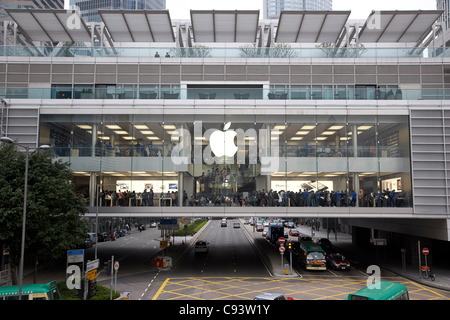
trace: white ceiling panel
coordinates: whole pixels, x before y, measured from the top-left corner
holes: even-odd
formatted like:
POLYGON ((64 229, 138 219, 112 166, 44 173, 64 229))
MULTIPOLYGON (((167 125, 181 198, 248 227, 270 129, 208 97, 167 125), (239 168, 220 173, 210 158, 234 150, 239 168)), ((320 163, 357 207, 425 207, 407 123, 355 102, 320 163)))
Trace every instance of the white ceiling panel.
POLYGON ((350 11, 281 11, 276 34, 275 41, 281 43, 316 43, 329 42, 331 43, 336 41, 344 28, 350 14, 350 11))
POLYGON ((259 11, 239 11, 241 10, 229 11, 225 10, 223 11, 209 10, 205 11, 201 10, 191 10, 191 20, 194 39, 195 42, 246 42, 251 43, 256 42, 256 38, 259 20, 259 11))
POLYGON ((65 10, 60 9, 56 10, 28 9, 5 9, 9 15, 17 24, 22 32, 26 35, 33 41, 48 41, 55 42, 78 41, 91 42, 91 35, 88 28, 77 11, 65 10))
POLYGON ((99 13, 104 23, 114 42, 174 42, 175 38, 169 13, 167 10, 99 10, 99 13))
POLYGON ((417 42, 431 32, 433 25, 442 14, 444 12, 440 10, 434 10, 426 11, 419 10, 415 11, 373 11, 369 16, 359 34, 359 41, 363 43, 375 42, 393 43, 400 42, 413 43, 417 42))

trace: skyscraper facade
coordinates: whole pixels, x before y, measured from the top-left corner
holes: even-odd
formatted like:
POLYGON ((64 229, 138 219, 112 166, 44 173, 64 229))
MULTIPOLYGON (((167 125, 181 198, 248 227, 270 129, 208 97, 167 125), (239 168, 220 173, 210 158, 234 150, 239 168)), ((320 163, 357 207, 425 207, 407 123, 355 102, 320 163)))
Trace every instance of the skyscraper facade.
POLYGON ((264 19, 277 19, 283 10, 307 10, 311 11, 318 10, 332 10, 332 0, 263 0, 263 12, 264 19))
POLYGON ((444 12, 440 19, 440 21, 445 23, 445 28, 448 29, 449 29, 449 24, 450 6, 450 1, 448 0, 436 0, 436 5, 437 9, 442 10, 444 10, 444 12))
POLYGON ((99 0, 70 0, 70 6, 76 5, 80 8, 80 12, 83 18, 87 22, 100 22, 101 20, 98 10, 109 10, 113 9, 122 10, 136 10, 140 9, 153 10, 166 10, 166 0, 99 0))

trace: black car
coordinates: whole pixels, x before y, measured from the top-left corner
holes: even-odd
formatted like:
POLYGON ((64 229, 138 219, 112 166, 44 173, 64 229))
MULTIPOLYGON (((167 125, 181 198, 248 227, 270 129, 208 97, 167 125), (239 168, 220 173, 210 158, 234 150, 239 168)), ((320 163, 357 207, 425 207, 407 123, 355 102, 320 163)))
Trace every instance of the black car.
POLYGON ((299 241, 302 242, 311 242, 312 240, 312 238, 311 237, 304 234, 302 234, 300 233, 298 237, 299 241))
POLYGON ((328 252, 329 251, 332 249, 332 244, 330 240, 326 238, 321 238, 316 242, 320 245, 323 250, 328 252))
POLYGON ((98 233, 98 242, 104 242, 109 240, 109 237, 107 233, 105 232, 100 232, 102 233, 98 233))
POLYGON ((84 243, 83 246, 86 249, 91 248, 93 245, 93 243, 91 239, 90 238, 86 238, 84 243))

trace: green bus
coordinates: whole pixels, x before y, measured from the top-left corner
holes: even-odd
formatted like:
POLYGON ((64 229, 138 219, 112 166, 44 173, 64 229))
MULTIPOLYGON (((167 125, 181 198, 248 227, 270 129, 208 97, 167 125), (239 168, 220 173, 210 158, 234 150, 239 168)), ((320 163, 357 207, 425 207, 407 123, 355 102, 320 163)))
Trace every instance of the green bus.
MULTIPOLYGON (((22 295, 21 300, 62 300, 61 296, 57 288, 56 281, 52 281, 46 284, 42 284, 22 285, 22 295)), ((0 300, 19 300, 19 288, 18 284, 13 286, 6 286, 0 287, 0 300)))
POLYGON ((409 296, 407 287, 400 283, 384 281, 379 281, 368 286, 354 293, 349 294, 346 300, 409 300, 409 296))
POLYGON ((325 251, 321 247, 321 246, 311 241, 300 241, 300 250, 298 260, 305 266, 306 270, 327 270, 326 263, 325 251))

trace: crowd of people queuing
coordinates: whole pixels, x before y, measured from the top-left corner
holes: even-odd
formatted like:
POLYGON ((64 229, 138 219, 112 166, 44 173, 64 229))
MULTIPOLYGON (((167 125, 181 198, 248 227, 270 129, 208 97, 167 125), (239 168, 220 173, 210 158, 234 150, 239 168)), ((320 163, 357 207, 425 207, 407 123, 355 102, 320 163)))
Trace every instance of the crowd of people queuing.
POLYGON ((393 190, 385 190, 382 192, 375 192, 365 193, 361 190, 359 194, 354 191, 329 191, 325 189, 319 190, 313 190, 301 189, 297 192, 280 190, 280 191, 273 190, 267 191, 263 190, 258 191, 254 191, 246 193, 239 193, 224 195, 218 195, 203 192, 189 199, 189 206, 205 206, 209 205, 220 206, 244 206, 267 207, 353 207, 357 206, 362 207, 406 207, 410 206, 408 193, 400 193, 393 190))
MULTIPOLYGON (((125 190, 117 192, 115 191, 101 190, 99 194, 99 206, 156 206, 160 205, 165 206, 174 206, 178 205, 178 192, 174 191, 161 194, 155 194, 152 189, 144 189, 144 192, 138 192, 125 190)), ((186 205, 187 196, 186 192, 184 192, 184 202, 186 205)))
MULTIPOLYGON (((313 190, 301 189, 297 192, 280 190, 280 191, 273 190, 267 191, 263 190, 248 192, 242 192, 223 194, 224 195, 207 192, 201 192, 192 196, 188 199, 186 191, 183 192, 183 206, 242 206, 265 207, 353 207, 357 206, 362 207, 407 207, 411 206, 409 194, 404 192, 398 192, 395 190, 385 190, 382 192, 374 192, 366 193, 361 190, 358 195, 355 191, 330 191, 325 188, 321 190, 313 190)), ((137 193, 134 191, 100 191, 99 198, 99 206, 177 206, 179 199, 178 192, 174 191, 161 194, 155 194, 152 189, 148 190, 146 188, 143 192, 137 193)))

